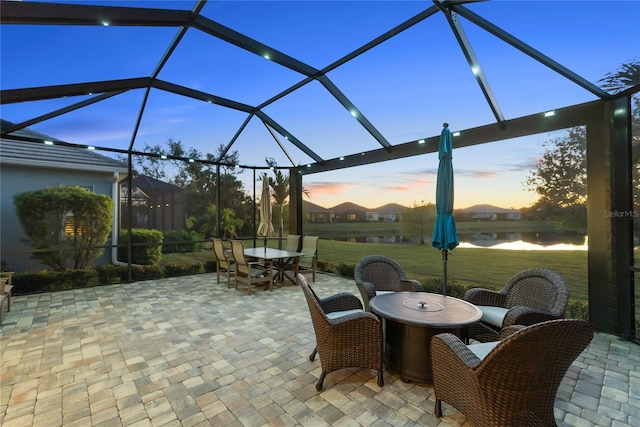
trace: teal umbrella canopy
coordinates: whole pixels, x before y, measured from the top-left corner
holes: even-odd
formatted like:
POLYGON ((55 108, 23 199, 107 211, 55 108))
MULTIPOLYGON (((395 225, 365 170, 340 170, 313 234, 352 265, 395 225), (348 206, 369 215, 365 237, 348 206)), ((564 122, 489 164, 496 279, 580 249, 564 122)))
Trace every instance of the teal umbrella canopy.
POLYGON ((446 295, 447 275, 447 263, 448 251, 453 249, 459 245, 459 241, 453 214, 454 194, 454 177, 452 161, 452 136, 447 123, 445 123, 439 141, 439 163, 437 176, 436 195, 436 219, 432 239, 432 246, 442 251, 444 265, 443 290, 443 294, 446 295))

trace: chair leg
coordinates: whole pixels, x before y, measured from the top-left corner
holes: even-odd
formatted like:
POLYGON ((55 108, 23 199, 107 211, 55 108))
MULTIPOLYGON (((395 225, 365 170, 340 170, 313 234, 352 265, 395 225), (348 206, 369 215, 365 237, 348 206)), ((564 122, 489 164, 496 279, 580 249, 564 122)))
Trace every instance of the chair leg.
POLYGON ((317 346, 316 346, 313 351, 309 357, 310 362, 311 361, 314 361, 315 357, 317 354, 317 346))
POLYGON ((316 385, 316 389, 317 391, 321 391, 323 387, 323 382, 326 376, 327 372, 326 370, 323 370, 319 379, 316 385))
POLYGON ((384 386, 383 371, 381 368, 378 372, 378 381, 377 383, 379 387, 383 387, 384 386))
POLYGON ((435 402, 434 411, 435 416, 439 418, 442 417, 442 403, 440 399, 436 398, 435 402))

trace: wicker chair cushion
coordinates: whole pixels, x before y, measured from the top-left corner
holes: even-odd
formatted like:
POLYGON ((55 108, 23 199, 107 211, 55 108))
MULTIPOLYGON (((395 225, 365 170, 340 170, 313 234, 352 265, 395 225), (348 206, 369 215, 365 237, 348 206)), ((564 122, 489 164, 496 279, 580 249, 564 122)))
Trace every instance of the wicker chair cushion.
POLYGON ((364 310, 358 309, 354 309, 350 310, 338 311, 329 313, 325 313, 327 318, 330 319, 336 319, 350 314, 362 312, 364 310))
POLYGON ((505 308, 492 306, 482 306, 478 305, 477 307, 482 311, 482 316, 481 321, 497 327, 501 328, 503 324, 503 321, 509 309, 505 308))
POLYGON ((469 350, 475 354, 481 361, 499 344, 499 340, 494 342, 489 342, 485 343, 473 344, 467 346, 469 350))

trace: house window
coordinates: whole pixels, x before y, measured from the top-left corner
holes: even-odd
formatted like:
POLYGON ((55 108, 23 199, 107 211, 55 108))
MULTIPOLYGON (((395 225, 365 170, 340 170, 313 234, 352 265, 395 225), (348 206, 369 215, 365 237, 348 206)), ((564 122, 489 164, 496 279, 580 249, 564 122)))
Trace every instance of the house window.
POLYGON ((75 237, 80 237, 85 235, 85 231, 83 227, 76 227, 75 216, 72 212, 65 213, 64 222, 64 236, 68 238, 75 237))

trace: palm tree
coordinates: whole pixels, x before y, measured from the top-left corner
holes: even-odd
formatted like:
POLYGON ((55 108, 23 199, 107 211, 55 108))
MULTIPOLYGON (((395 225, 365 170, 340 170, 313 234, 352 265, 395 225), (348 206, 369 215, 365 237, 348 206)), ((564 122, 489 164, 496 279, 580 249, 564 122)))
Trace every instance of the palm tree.
POLYGON ((282 250, 282 240, 284 224, 284 205, 289 197, 289 184, 287 179, 280 169, 277 169, 277 164, 273 158, 266 158, 267 165, 274 170, 274 178, 269 177, 269 184, 273 191, 272 193, 275 203, 279 208, 280 213, 279 218, 278 230, 279 236, 278 247, 282 250))
POLYGON ((640 60, 632 60, 627 63, 622 64, 617 70, 607 73, 603 78, 598 81, 602 88, 612 93, 616 93, 634 85, 640 84, 640 60))

